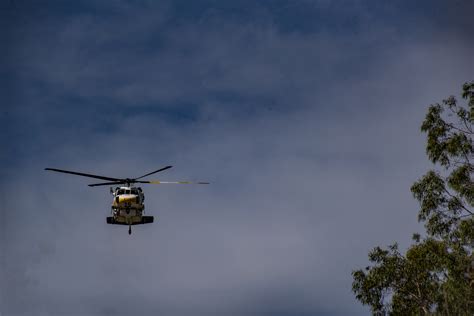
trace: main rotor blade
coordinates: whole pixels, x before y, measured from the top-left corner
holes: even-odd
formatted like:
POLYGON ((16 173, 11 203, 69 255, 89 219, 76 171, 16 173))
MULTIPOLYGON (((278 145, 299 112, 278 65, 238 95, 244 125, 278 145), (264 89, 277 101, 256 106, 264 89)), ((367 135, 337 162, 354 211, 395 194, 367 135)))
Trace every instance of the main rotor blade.
POLYGON ((181 181, 134 181, 137 183, 155 184, 211 184, 208 182, 199 182, 181 181))
POLYGON ((88 186, 92 187, 99 186, 113 185, 126 184, 126 182, 104 182, 106 183, 101 183, 89 184, 88 186))
POLYGON ((163 168, 157 170, 144 175, 140 177, 133 179, 136 180, 143 178, 152 174, 158 173, 158 172, 166 170, 170 168, 172 168, 172 166, 167 166, 163 168))
POLYGON ((125 179, 122 179, 107 177, 97 175, 82 173, 71 171, 64 170, 51 168, 45 168, 45 170, 53 171, 63 173, 76 175, 93 178, 109 181, 122 181, 125 179))

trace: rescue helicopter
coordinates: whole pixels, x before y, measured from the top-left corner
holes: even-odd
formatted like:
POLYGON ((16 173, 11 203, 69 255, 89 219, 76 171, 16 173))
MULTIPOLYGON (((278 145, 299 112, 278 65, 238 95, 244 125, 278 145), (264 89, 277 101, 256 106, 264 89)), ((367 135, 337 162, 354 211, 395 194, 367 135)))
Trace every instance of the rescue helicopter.
POLYGON ((111 208, 111 215, 106 218, 107 224, 122 225, 129 225, 128 233, 131 234, 131 226, 136 225, 154 223, 154 216, 144 216, 145 205, 144 204, 145 196, 141 187, 134 186, 135 183, 145 184, 209 184, 209 182, 170 181, 153 181, 139 180, 159 172, 172 168, 172 166, 164 167, 136 178, 116 178, 59 169, 51 168, 45 168, 45 170, 104 180, 105 182, 89 184, 90 187, 117 185, 121 185, 114 188, 110 186, 110 192, 113 196, 111 208))

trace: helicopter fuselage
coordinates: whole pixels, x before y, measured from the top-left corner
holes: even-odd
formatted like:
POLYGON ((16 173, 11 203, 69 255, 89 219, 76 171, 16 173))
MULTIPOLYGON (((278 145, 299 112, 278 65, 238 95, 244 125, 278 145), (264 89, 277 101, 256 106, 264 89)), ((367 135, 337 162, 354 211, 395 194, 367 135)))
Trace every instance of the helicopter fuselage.
POLYGON ((145 207, 144 202, 145 197, 142 188, 130 186, 131 187, 116 187, 115 190, 111 188, 111 192, 113 196, 113 199, 111 207, 111 216, 106 219, 109 224, 130 225, 129 226, 133 225, 149 223, 153 222, 153 216, 143 216, 145 207))

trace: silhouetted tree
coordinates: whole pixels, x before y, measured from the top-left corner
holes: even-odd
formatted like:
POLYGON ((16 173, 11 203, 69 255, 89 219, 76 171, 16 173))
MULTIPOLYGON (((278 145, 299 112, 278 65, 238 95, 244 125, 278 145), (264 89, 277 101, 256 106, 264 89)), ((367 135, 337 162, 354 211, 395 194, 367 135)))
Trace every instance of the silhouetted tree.
POLYGON ((352 289, 359 301, 371 307, 373 314, 416 315, 432 314, 437 315, 474 315, 474 185, 471 176, 474 170, 473 124, 474 120, 474 81, 463 85, 462 98, 467 101, 467 106, 461 106, 453 95, 439 104, 430 105, 420 130, 427 134, 427 142, 426 151, 429 158, 439 169, 430 171, 412 185, 411 191, 420 204, 418 220, 424 222, 426 230, 425 238, 415 233, 413 237, 414 242, 404 255, 400 253, 396 243, 385 249, 377 247, 368 254, 371 265, 362 270, 353 271, 353 280, 352 289))

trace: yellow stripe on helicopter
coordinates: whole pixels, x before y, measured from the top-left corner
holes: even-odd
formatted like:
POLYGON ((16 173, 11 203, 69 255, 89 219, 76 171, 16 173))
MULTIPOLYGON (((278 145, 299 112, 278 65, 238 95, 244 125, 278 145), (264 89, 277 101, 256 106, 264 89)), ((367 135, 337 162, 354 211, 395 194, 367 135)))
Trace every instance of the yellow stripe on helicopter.
POLYGON ((118 201, 119 203, 128 202, 135 202, 136 200, 136 196, 129 196, 125 195, 122 195, 118 196, 118 201))
POLYGON ((193 182, 185 181, 177 181, 173 182, 165 181, 151 181, 148 183, 153 184, 190 184, 193 182))

